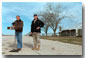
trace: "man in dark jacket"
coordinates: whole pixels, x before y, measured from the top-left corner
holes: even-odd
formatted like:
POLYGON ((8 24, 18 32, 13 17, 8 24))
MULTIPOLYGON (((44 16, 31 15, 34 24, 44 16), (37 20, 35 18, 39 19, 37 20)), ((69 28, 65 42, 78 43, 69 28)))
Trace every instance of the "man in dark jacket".
POLYGON ((31 28, 31 34, 33 35, 34 47, 33 46, 32 50, 40 50, 40 38, 41 28, 42 26, 43 28, 44 24, 40 19, 39 21, 37 14, 34 14, 34 20, 32 21, 31 28))
POLYGON ((20 16, 16 16, 16 18, 17 20, 11 24, 13 25, 15 31, 15 35, 17 42, 17 49, 15 50, 9 51, 12 52, 17 52, 21 50, 22 46, 22 36, 23 26, 23 22, 20 18, 20 16))

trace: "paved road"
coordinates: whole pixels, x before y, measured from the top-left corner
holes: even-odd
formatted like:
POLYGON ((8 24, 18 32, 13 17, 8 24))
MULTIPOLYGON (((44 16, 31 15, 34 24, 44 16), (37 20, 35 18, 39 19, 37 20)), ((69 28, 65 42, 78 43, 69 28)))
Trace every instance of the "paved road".
POLYGON ((32 37, 24 36, 23 39, 23 49, 19 52, 8 52, 14 48, 14 43, 13 45, 14 41, 14 36, 3 36, 3 40, 2 38, 3 42, 3 45, 2 43, 3 50, 2 48, 3 52, 2 51, 3 55, 82 55, 82 46, 78 45, 71 44, 67 43, 57 42, 59 41, 45 40, 41 39, 41 47, 40 51, 32 50, 33 44, 33 38, 32 37))

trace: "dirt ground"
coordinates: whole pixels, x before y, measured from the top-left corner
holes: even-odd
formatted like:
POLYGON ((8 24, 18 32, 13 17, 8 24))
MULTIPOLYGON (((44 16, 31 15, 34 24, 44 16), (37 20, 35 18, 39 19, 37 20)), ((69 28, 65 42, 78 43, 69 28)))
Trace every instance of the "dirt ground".
POLYGON ((15 40, 14 36, 2 36, 2 43, 3 41, 2 46, 2 54, 5 55, 82 55, 82 45, 78 45, 67 43, 62 42, 58 41, 48 40, 41 39, 41 47, 40 51, 34 50, 32 50, 33 44, 33 38, 28 36, 23 36, 23 47, 21 51, 17 52, 8 52, 14 48, 14 38, 15 40))

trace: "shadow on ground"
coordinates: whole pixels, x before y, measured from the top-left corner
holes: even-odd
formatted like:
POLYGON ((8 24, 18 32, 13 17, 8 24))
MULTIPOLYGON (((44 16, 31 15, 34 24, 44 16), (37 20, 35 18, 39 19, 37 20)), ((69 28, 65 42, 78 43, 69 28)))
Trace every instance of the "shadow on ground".
POLYGON ((32 48, 34 46, 32 44, 22 43, 27 47, 32 48))

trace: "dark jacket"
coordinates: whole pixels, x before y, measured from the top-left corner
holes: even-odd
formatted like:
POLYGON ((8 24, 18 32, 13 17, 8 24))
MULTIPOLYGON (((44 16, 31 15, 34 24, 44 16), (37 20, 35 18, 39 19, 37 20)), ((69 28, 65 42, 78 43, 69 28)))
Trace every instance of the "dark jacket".
POLYGON ((41 33, 41 27, 45 26, 44 25, 44 24, 41 20, 37 19, 37 20, 34 24, 34 20, 32 21, 31 28, 31 32, 36 32, 41 33), (40 29, 35 29, 38 27, 40 27, 40 29))
POLYGON ((22 32, 23 30, 23 22, 20 18, 20 20, 17 20, 11 24, 15 26, 15 28, 14 28, 16 32, 22 32))

